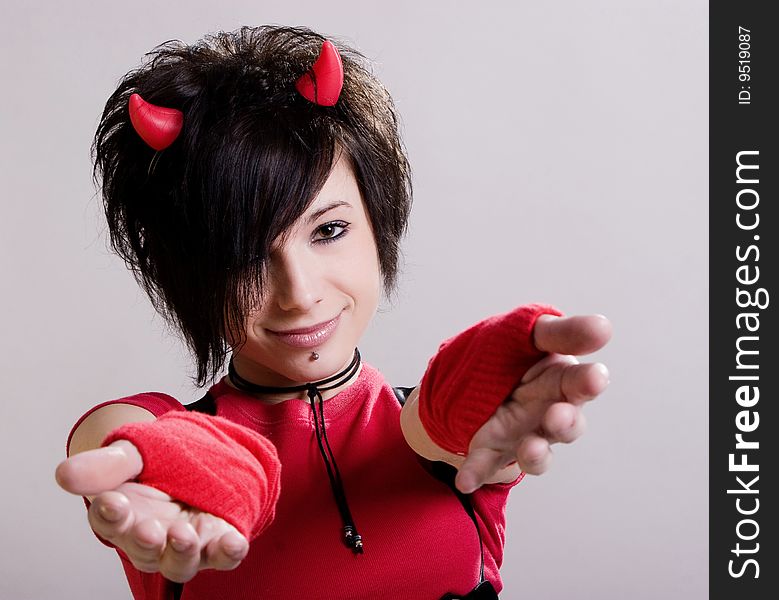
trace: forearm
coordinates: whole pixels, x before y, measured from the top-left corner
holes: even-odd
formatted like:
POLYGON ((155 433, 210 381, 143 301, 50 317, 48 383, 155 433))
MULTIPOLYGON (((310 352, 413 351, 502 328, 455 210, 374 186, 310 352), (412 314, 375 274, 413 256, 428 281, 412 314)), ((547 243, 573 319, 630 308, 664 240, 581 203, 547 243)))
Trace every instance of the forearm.
MULTIPOLYGON (((465 460, 466 456, 450 452, 437 445, 426 432, 419 416, 419 386, 410 393, 401 411, 401 429, 408 444, 417 454, 429 460, 445 462, 459 469, 465 460)), ((520 474, 519 467, 515 462, 498 472, 486 483, 501 483, 514 481, 520 474)))

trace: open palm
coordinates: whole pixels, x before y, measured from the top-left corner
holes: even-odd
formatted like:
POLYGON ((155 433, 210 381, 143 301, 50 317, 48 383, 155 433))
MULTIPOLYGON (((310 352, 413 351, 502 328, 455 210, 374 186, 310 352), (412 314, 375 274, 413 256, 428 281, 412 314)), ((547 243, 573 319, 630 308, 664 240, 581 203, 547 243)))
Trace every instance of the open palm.
POLYGON ((56 474, 60 486, 72 493, 91 497, 88 518, 94 532, 124 552, 136 568, 145 572, 159 572, 170 581, 185 582, 195 576, 199 570, 211 568, 225 570, 235 568, 248 552, 248 541, 230 524, 218 517, 181 504, 166 494, 152 487, 132 482, 142 469, 142 460, 135 446, 126 440, 120 440, 109 446, 76 454, 59 464, 56 474))

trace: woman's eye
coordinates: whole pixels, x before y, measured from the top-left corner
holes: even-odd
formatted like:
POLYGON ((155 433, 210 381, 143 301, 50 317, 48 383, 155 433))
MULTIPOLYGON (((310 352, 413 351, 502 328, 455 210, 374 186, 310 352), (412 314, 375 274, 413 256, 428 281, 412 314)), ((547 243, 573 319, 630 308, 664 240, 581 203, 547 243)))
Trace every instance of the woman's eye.
POLYGON ((317 228, 318 237, 315 240, 316 242, 327 243, 331 242, 341 237, 346 233, 349 223, 340 221, 336 222, 327 223, 317 228))

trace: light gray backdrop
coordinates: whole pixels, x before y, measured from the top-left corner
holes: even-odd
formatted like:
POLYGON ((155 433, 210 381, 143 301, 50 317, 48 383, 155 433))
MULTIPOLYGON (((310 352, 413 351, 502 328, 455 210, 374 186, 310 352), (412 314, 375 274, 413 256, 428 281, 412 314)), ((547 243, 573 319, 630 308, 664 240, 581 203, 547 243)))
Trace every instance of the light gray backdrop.
POLYGON ((594 357, 610 366, 612 387, 587 409, 589 432, 575 445, 558 448, 549 474, 529 478, 513 491, 509 503, 503 598, 698 599, 707 595, 707 287, 708 13, 704 0, 508 2, 218 2, 198 0, 116 2, 77 0, 71 2, 4 0, 0 13, 2 92, 0 263, 2 279, 2 414, 0 598, 8 599, 130 598, 118 559, 91 536, 80 499, 61 492, 52 478, 72 422, 94 403, 143 390, 161 390, 187 400, 198 396, 188 383, 189 359, 163 326, 118 259, 107 252, 99 204, 91 184, 88 148, 103 104, 117 82, 153 46, 172 37, 194 42, 203 32, 261 23, 301 24, 352 42, 370 57, 397 101, 415 174, 416 195, 399 301, 379 314, 362 345, 364 357, 396 384, 416 384, 439 341, 482 318, 529 301, 553 302, 568 313, 603 312, 614 322, 614 342, 594 357))

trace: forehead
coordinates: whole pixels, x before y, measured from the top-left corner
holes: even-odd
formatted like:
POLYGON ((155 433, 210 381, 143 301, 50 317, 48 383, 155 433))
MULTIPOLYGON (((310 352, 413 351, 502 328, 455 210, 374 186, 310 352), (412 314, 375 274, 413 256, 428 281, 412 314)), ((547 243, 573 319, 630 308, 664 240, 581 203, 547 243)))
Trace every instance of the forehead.
POLYGON ((296 221, 292 227, 278 237, 274 242, 273 247, 277 249, 284 244, 289 237, 294 234, 308 235, 308 229, 315 224, 322 217, 331 211, 336 211, 349 213, 351 218, 356 218, 365 212, 363 201, 350 160, 345 153, 341 153, 322 187, 305 211, 296 221))
POLYGON ((354 207, 360 203, 360 194, 350 159, 344 152, 340 152, 337 160, 323 186, 306 211, 306 216, 319 212, 328 205, 338 202, 344 202, 354 207))

